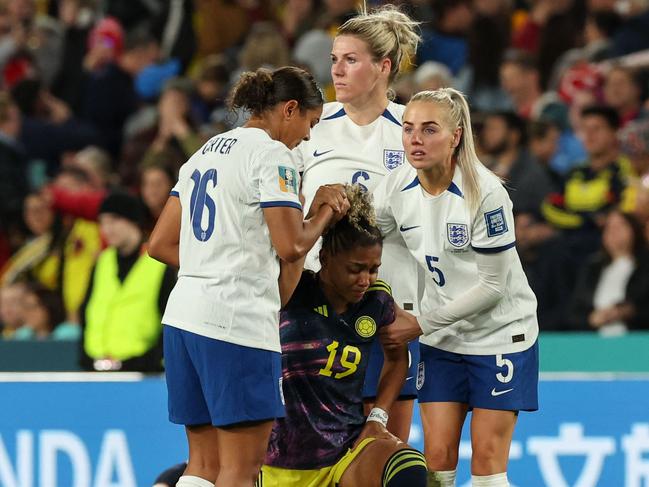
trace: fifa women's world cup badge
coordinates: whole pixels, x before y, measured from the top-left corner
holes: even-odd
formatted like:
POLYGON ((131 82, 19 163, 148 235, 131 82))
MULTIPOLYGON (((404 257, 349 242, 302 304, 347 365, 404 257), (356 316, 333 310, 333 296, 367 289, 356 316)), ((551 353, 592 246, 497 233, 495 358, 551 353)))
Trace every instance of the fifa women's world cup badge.
POLYGON ((283 166, 278 166, 279 176, 279 185, 281 192, 289 193, 298 194, 298 181, 296 171, 292 168, 287 167, 283 166))

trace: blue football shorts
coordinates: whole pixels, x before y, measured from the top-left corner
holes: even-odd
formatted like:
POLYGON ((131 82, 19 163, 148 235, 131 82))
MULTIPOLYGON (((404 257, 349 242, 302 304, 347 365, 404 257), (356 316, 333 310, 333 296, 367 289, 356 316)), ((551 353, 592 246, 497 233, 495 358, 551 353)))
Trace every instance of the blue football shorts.
POLYGON ((281 385, 281 353, 238 345, 206 337, 170 326, 164 325, 164 352, 168 398, 169 419, 172 423, 187 425, 198 425, 209 424, 220 427, 231 426, 241 423, 274 419, 285 415, 281 385))
POLYGON ((539 360, 538 341, 528 349, 517 353, 490 355, 470 355, 450 352, 420 343, 421 355, 415 381, 419 391, 418 398, 419 403, 432 402, 453 402, 466 403, 472 408, 519 411, 534 411, 538 409, 538 390, 539 360))
MULTIPOLYGON (((363 388, 363 398, 369 400, 376 398, 378 384, 383 364, 383 351, 379 338, 373 341, 371 350, 363 388)), ((414 340, 408 344, 409 356, 409 367, 405 382, 400 392, 398 399, 403 400, 413 399, 417 397, 417 391, 415 383, 417 368, 420 359, 419 340, 414 340)))

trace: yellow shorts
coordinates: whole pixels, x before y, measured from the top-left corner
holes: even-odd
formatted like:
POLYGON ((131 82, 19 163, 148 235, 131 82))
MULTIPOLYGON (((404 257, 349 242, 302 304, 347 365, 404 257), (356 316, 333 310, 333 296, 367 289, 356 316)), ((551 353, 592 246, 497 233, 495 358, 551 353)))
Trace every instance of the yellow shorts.
POLYGON ((346 470, 352 462, 368 444, 375 440, 375 438, 366 438, 355 448, 349 450, 335 465, 313 470, 304 470, 288 469, 264 465, 257 480, 256 487, 337 487, 341 478, 346 470))

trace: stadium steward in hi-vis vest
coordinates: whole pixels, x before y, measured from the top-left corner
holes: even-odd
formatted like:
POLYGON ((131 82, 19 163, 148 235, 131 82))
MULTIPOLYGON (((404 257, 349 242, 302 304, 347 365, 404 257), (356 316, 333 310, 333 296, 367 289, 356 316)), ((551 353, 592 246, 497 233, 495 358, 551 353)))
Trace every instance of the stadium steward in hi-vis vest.
POLYGON ((160 314, 158 307, 158 298, 166 266, 152 259, 145 253, 141 254, 123 282, 118 277, 117 249, 109 248, 100 255, 95 269, 92 287, 93 291, 86 309, 85 350, 94 359, 109 357, 119 360, 123 360, 142 355, 156 344, 161 331, 160 314))
POLYGON ((82 306, 83 344, 82 364, 87 368, 97 370, 162 371, 162 336, 161 315, 175 278, 175 271, 147 255, 143 242, 144 236, 141 227, 143 219, 143 206, 137 198, 122 192, 109 193, 99 209, 99 225, 109 247, 100 254, 95 266, 85 302, 82 306))

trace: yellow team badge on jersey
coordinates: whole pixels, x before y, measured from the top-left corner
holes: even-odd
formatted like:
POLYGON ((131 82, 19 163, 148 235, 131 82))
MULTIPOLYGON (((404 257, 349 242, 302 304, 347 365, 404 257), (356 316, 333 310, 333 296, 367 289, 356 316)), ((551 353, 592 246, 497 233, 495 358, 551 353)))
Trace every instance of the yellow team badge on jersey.
POLYGON ((278 166, 279 176, 279 185, 281 192, 289 193, 298 194, 298 183, 296 171, 292 168, 284 166, 278 166))
POLYGON ((355 330, 361 337, 366 338, 372 337, 376 332, 377 327, 375 321, 371 317, 367 316, 362 316, 357 319, 355 325, 355 330))

